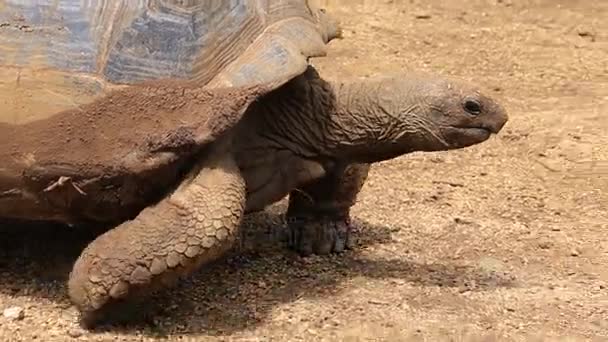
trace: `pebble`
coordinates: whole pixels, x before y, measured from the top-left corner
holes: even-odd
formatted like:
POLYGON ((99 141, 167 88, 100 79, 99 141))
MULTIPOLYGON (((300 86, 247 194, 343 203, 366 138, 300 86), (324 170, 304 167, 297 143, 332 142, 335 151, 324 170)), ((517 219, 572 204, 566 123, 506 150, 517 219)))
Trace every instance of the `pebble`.
POLYGON ((15 306, 13 307, 7 308, 3 310, 3 316, 8 319, 14 321, 21 320, 24 318, 25 314, 24 309, 21 307, 15 306))
POLYGON ((71 329, 67 331, 68 336, 72 337, 73 338, 77 338, 82 336, 83 334, 83 332, 81 330, 77 329, 71 329))
POLYGON ((431 18, 431 14, 427 13, 426 13, 420 12, 422 13, 418 13, 413 16, 417 19, 429 19, 431 18))
POLYGON ((541 249, 550 249, 552 245, 552 243, 548 240, 542 240, 538 243, 538 247, 541 249))
POLYGON ((371 300, 368 300, 368 303, 375 305, 390 305, 390 303, 385 301, 373 299, 369 299, 371 300))
POLYGON ((507 269, 507 265, 503 262, 500 260, 492 257, 486 256, 484 256, 479 259, 478 264, 479 268, 483 270, 484 272, 489 273, 496 273, 505 272, 507 269))

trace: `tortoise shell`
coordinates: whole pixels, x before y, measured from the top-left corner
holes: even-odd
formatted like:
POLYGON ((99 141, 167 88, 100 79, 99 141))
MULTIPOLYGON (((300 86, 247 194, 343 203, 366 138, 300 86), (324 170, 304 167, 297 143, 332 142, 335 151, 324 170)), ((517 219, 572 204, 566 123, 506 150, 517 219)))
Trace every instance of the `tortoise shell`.
POLYGON ((159 198, 178 182, 180 175, 202 148, 237 124, 252 102, 304 72, 308 65, 308 58, 325 55, 327 42, 340 35, 338 26, 325 12, 314 7, 305 0, 247 0, 225 1, 163 0, 135 0, 125 1, 91 0, 26 1, 7 0, 0 3, 0 217, 55 220, 72 222, 86 220, 123 220, 159 198))
POLYGON ((142 81, 170 78, 192 80, 198 84, 225 85, 233 86, 279 79, 292 68, 299 52, 307 56, 324 55, 324 45, 334 34, 335 28, 321 17, 323 13, 303 0, 241 0, 237 1, 153 0, 114 1, 106 0, 79 0, 35 1, 5 0, 0 5, 0 122, 16 124, 37 120, 92 101, 105 95, 118 86, 132 84, 142 81))

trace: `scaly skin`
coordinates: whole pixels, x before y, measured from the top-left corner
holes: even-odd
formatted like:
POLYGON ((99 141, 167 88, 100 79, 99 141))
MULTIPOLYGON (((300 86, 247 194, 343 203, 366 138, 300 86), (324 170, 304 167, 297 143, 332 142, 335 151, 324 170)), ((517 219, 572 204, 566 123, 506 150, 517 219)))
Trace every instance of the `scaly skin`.
POLYGON ((172 283, 181 275, 189 275, 201 265, 215 260, 231 247, 237 235, 237 231, 243 215, 245 202, 245 184, 234 161, 229 153, 223 153, 200 163, 173 193, 158 203, 143 210, 134 220, 126 222, 98 237, 82 253, 75 264, 68 283, 70 298, 82 313, 82 322, 89 327, 104 319, 106 314, 112 314, 111 309, 128 297, 130 299, 145 296, 154 290, 172 283))
POLYGON ((287 215, 291 223, 292 247, 304 254, 338 252, 347 247, 349 240, 349 212, 366 179, 370 164, 400 156, 415 151, 438 151, 465 147, 482 142, 501 129, 508 119, 505 111, 494 101, 469 85, 434 77, 409 75, 345 83, 329 83, 319 78, 312 68, 307 72, 253 104, 230 136, 216 141, 197 163, 178 188, 158 203, 145 209, 133 221, 128 221, 100 236, 87 247, 75 264, 68 283, 70 297, 83 314, 83 324, 93 325, 107 313, 115 314, 113 307, 127 299, 142 297, 170 283, 180 275, 189 275, 200 266, 218 258, 232 246, 244 213, 260 210, 290 193, 290 203, 287 215))
POLYGON ((357 196, 366 181, 371 164, 350 164, 343 168, 339 168, 326 176, 291 192, 289 196, 289 204, 287 214, 289 246, 304 256, 315 254, 321 255, 333 252, 341 252, 352 247, 354 243, 354 236, 350 234, 352 229, 350 219, 350 208, 355 204, 357 196))
POLYGON ((307 72, 253 106, 252 114, 243 121, 244 130, 237 134, 237 161, 248 184, 248 210, 255 211, 290 194, 290 201, 287 213, 289 246, 304 255, 340 252, 352 244, 349 212, 366 180, 370 164, 397 157, 415 151, 437 151, 461 148, 483 142, 503 127, 507 120, 506 112, 500 105, 469 84, 428 75, 401 75, 349 82, 328 82, 320 78, 314 69, 310 68, 307 72), (468 99, 481 106, 479 113, 470 113, 463 107, 468 99))

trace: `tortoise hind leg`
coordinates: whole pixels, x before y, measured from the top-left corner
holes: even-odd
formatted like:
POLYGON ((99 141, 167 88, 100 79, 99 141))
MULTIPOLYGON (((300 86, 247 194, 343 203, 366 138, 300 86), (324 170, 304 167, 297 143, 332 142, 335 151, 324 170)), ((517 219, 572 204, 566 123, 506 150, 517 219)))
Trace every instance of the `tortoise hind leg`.
POLYGON ((70 298, 82 313, 82 322, 85 326, 90 327, 116 313, 113 309, 135 298, 141 299, 153 291, 172 284, 179 276, 189 275, 200 266, 216 259, 233 246, 244 211, 246 191, 245 184, 232 157, 225 154, 215 159, 207 160, 193 171, 174 192, 155 205, 144 209, 135 219, 124 223, 100 236, 85 248, 73 267, 68 284, 70 298))
POLYGON ((341 252, 352 246, 353 239, 351 235, 350 214, 350 208, 354 205, 358 194, 363 186, 368 174, 370 166, 369 164, 351 164, 341 169, 335 170, 324 177, 295 191, 290 192, 287 214, 289 241, 290 247, 303 255, 318 254, 328 254, 332 252, 341 252))

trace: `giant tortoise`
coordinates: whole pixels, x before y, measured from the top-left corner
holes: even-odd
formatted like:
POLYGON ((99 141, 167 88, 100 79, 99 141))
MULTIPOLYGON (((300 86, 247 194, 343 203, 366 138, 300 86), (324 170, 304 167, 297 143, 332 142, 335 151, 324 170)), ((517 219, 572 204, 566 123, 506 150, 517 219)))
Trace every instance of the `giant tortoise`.
POLYGON ((291 246, 303 254, 340 252, 349 245, 349 211, 367 176, 369 165, 416 151, 450 150, 480 143, 499 132, 507 120, 506 112, 498 103, 473 85, 450 78, 412 73, 345 80, 324 80, 309 63, 309 58, 325 56, 327 43, 341 34, 338 24, 326 13, 302 0, 187 1, 183 0, 91 1, 64 0, 48 2, 5 0, 0 7, 0 218, 51 221, 73 224, 104 224, 109 228, 86 247, 74 265, 68 282, 69 296, 80 311, 84 323, 93 324, 126 300, 141 297, 197 270, 202 265, 220 257, 233 245, 243 216, 290 196, 287 218, 291 246))

